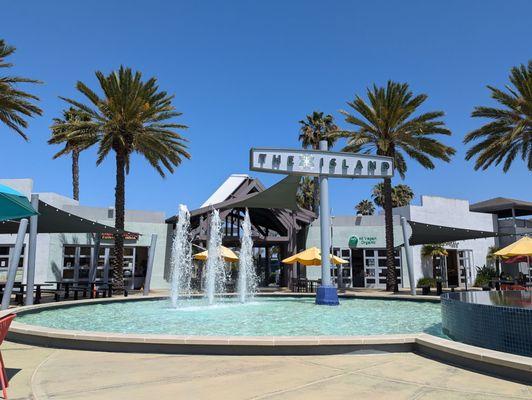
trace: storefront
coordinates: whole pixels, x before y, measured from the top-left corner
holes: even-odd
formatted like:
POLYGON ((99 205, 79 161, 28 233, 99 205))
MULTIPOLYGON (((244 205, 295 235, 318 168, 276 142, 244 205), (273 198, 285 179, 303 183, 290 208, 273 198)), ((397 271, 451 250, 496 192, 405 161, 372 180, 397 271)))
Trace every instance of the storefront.
MULTIPOLYGON (((396 273, 399 288, 409 288, 408 271, 400 218, 405 217, 412 232, 409 238, 413 255, 414 283, 423 277, 441 278, 446 287, 463 287, 474 283, 477 269, 485 264, 489 248, 495 244, 496 222, 492 215, 480 213, 470 212, 468 201, 427 196, 422 196, 420 205, 414 205, 394 209, 393 223, 396 273), (446 250, 447 256, 424 256, 423 245, 436 242, 446 250)), ((383 214, 370 216, 335 216, 332 220, 332 237, 333 253, 349 262, 340 268, 343 279, 341 283, 344 287, 365 288, 386 288, 386 278, 385 225, 383 214)), ((305 247, 319 246, 319 222, 315 221, 309 228, 305 247)), ((320 279, 320 266, 305 268, 305 276, 309 279, 320 279)), ((337 283, 338 272, 337 267, 332 267, 332 275, 337 283)))
MULTIPOLYGON (((39 193, 40 206, 44 206, 39 217, 39 226, 46 225, 45 229, 39 228, 36 244, 35 283, 43 283, 48 281, 71 280, 75 282, 88 281, 91 268, 96 261, 95 279, 106 281, 112 278, 114 236, 112 232, 99 232, 100 241, 97 247, 96 233, 80 233, 85 230, 73 229, 73 225, 83 222, 90 232, 91 226, 95 224, 110 227, 114 226, 114 209, 107 207, 93 207, 81 206, 76 200, 54 193, 39 193), (61 222, 54 220, 56 213, 63 215, 61 222), (98 248, 98 257, 96 258, 95 249, 98 248), (60 233, 62 232, 79 232, 77 233, 60 233)), ((157 235, 153 255, 153 269, 151 277, 151 288, 158 289, 167 288, 167 243, 169 228, 165 221, 164 212, 148 211, 126 210, 125 219, 124 279, 126 288, 139 289, 144 285, 147 272, 149 250, 152 243, 152 236, 157 235)), ((14 246, 16 234, 0 233, 0 279, 5 278, 9 258, 14 246)), ((26 237, 15 281, 25 282, 28 268, 28 234, 26 237)), ((34 183, 29 179, 2 181, 9 186, 14 187, 29 196, 34 183)))
MULTIPOLYGON (((384 222, 384 216, 337 216, 332 219, 332 236, 333 254, 349 262, 340 267, 332 266, 331 271, 334 283, 338 284, 338 270, 341 270, 342 279, 341 286, 349 287, 386 288, 386 260, 384 222)), ((409 276, 405 266, 404 253, 400 247, 403 242, 398 216, 394 220, 394 233, 395 243, 397 247, 395 251, 395 264, 398 282, 401 288, 404 276, 409 276)), ((309 228, 306 247, 319 246, 319 224, 316 220, 309 228)), ((320 279, 320 267, 306 267, 306 278, 311 279, 320 279)))

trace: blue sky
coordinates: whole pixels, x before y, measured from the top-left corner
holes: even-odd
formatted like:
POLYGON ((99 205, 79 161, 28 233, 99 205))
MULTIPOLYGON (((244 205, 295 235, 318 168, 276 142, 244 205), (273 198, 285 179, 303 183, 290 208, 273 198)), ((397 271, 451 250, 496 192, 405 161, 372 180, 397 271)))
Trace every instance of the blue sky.
MULTIPOLYGON (((230 173, 248 173, 248 151, 251 146, 298 147, 298 121, 316 109, 335 115, 338 125, 348 128, 338 111, 371 83, 383 84, 389 79, 408 82, 415 93, 426 93, 430 96, 422 110, 443 110, 453 137, 442 139, 458 149, 452 164, 438 163, 436 169, 428 172, 411 161, 405 182, 413 188, 417 200, 422 193, 468 199, 473 202, 497 196, 532 200, 531 175, 519 159, 506 175, 498 168, 476 172, 464 158, 463 135, 482 123, 469 117, 474 105, 492 105, 486 85, 504 86, 511 67, 532 59, 532 2, 526 0, 500 1, 304 1, 126 1, 35 1, 4 2, 0 36, 19 50, 10 60, 16 64, 11 73, 43 80, 45 84, 30 89, 40 97, 44 115, 31 121, 27 134, 32 138, 28 144, 0 125, 2 164, 1 177, 33 177, 38 191, 52 191, 71 195, 69 159, 51 160, 56 149, 46 144, 52 119, 66 106, 57 96, 79 97, 73 87, 78 79, 95 88, 94 70, 108 72, 123 64, 142 71, 145 77, 157 76, 161 88, 175 95, 175 107, 184 114, 179 120, 190 127, 184 134, 190 141, 191 161, 185 161, 174 174, 162 180, 143 159, 135 158, 127 183, 127 208, 164 210, 170 216, 181 202, 195 209, 230 173)), ((94 151, 88 151, 81 156, 81 203, 106 207, 114 202, 114 163, 112 158, 96 168, 94 151)), ((352 214, 354 204, 368 196, 374 181, 336 180, 330 185, 333 214, 352 214)), ((256 174, 266 184, 274 183, 280 177, 256 174)))

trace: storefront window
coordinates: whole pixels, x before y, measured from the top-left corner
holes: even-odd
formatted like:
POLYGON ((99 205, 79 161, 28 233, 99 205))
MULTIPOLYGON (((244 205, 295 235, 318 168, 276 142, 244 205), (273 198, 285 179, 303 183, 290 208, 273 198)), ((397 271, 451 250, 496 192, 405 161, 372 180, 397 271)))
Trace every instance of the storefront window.
MULTIPOLYGON (((63 249, 63 269, 62 278, 66 280, 83 281, 88 281, 92 262, 93 252, 93 245, 66 245, 63 249)), ((125 281, 126 286, 131 289, 138 289, 143 285, 146 272, 148 247, 125 246, 124 251, 124 268, 125 274, 128 278, 125 281)), ((100 246, 96 272, 96 279, 105 281, 111 278, 114 258, 113 248, 109 246, 100 246)))
MULTIPOLYGON (((365 268, 365 286, 372 288, 382 288, 386 286, 386 277, 387 273, 386 258, 386 250, 364 250, 365 268)), ((395 263, 397 280, 400 285, 401 281, 401 266, 400 251, 394 251, 395 257, 395 263)))

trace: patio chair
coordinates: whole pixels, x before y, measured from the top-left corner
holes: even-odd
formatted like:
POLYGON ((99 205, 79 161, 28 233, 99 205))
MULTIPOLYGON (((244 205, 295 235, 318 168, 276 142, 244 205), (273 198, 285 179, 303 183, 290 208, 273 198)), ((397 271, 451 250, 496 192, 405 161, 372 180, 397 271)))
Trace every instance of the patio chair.
MULTIPOLYGON (((4 340, 7 335, 10 325, 12 321, 16 316, 16 314, 8 314, 0 319, 0 346, 4 340)), ((4 399, 7 399, 7 392, 6 390, 9 385, 7 375, 5 371, 5 367, 1 352, 0 353, 0 365, 1 369, 0 374, 0 380, 2 388, 3 396, 4 399)))

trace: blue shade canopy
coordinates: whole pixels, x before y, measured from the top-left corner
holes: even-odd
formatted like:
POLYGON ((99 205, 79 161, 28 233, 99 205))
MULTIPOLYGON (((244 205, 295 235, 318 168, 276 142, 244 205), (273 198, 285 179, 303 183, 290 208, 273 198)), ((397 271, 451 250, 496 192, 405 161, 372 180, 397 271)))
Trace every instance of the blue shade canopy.
POLYGON ((7 186, 0 184, 0 221, 17 220, 38 214, 26 197, 17 191, 7 186))

